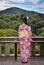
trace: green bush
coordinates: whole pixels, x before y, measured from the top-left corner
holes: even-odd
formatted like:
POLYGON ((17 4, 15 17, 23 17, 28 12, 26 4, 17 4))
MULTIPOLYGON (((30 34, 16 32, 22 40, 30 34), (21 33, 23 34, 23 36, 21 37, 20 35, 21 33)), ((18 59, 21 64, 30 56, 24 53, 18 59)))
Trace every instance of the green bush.
POLYGON ((4 54, 5 54, 5 44, 1 44, 1 53, 4 54))

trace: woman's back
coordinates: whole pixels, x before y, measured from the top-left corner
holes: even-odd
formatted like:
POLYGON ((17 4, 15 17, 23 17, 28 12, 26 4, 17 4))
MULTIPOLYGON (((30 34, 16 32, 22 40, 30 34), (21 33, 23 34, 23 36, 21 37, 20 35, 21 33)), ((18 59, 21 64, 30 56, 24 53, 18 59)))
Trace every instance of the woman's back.
POLYGON ((32 35, 31 31, 31 27, 25 24, 23 24, 19 26, 19 31, 18 29, 19 33, 18 31, 19 35, 19 38, 29 38, 30 41, 32 39, 30 39, 32 35))

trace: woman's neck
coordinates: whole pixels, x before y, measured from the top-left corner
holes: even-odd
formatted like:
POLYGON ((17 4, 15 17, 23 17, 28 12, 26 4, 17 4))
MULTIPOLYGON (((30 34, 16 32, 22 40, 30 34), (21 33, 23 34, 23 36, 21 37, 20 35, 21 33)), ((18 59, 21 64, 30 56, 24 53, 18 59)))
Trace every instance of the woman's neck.
POLYGON ((24 22, 23 25, 26 25, 24 22))

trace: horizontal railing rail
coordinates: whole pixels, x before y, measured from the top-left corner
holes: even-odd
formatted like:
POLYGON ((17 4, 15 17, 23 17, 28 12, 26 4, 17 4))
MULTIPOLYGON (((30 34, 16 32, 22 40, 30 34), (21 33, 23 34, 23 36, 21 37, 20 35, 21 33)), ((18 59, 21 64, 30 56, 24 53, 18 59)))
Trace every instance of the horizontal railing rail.
MULTIPOLYGON (((0 43, 5 42, 9 43, 7 42, 11 43, 14 42, 12 43, 17 42, 18 43, 19 42, 18 38, 20 37, 0 37, 0 43)), ((31 42, 44 42, 44 37, 32 37, 33 41, 31 42)))

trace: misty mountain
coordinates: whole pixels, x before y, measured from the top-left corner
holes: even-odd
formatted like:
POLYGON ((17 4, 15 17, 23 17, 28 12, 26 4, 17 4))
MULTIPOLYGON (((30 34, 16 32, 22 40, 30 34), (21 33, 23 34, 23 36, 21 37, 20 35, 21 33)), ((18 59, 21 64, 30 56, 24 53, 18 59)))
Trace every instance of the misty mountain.
POLYGON ((5 10, 0 11, 0 14, 15 14, 17 13, 26 14, 24 13, 29 14, 36 13, 34 11, 30 11, 24 10, 16 7, 13 7, 9 8, 5 10))

